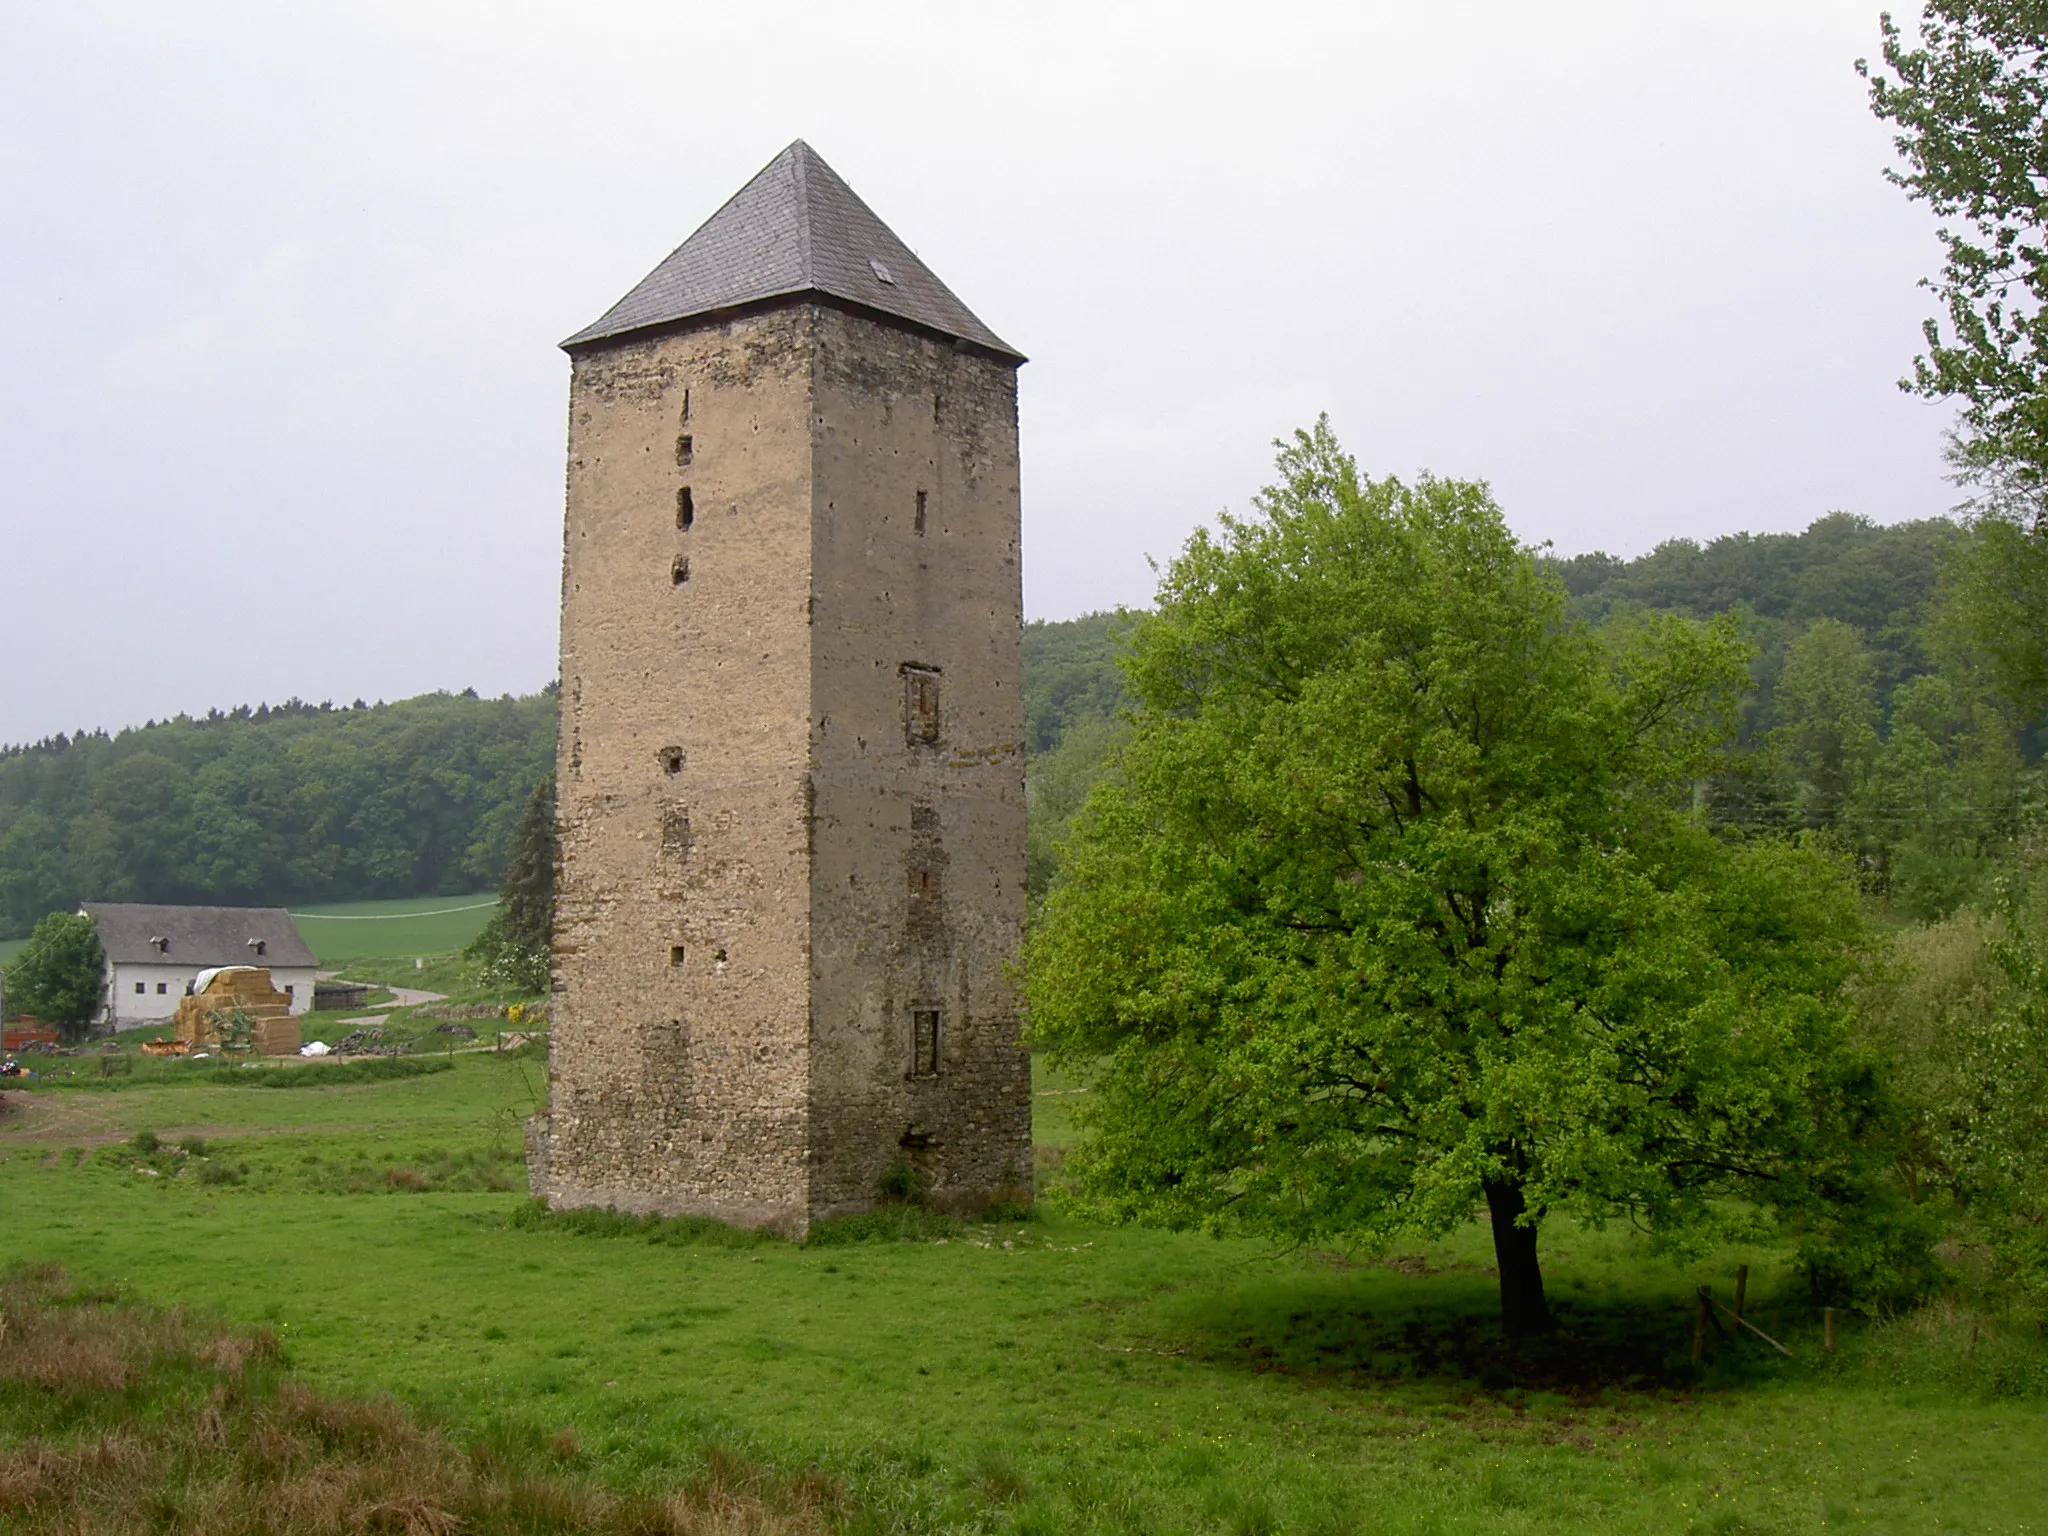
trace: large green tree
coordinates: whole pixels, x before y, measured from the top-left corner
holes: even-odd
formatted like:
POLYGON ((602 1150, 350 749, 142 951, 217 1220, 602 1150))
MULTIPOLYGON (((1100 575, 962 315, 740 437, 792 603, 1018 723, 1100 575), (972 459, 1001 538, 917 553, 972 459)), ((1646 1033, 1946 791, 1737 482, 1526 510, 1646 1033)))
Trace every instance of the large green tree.
POLYGON ((1849 1125, 1865 1087, 1846 1032, 1863 931, 1851 883, 1821 855, 1781 843, 1742 844, 1713 837, 1692 809, 1694 788, 1730 734, 1748 655, 1730 623, 1647 617, 1600 636, 1566 621, 1564 590, 1513 537, 1483 485, 1363 479, 1322 422, 1287 446, 1257 515, 1197 534, 1164 576, 1155 613, 1138 619, 1126 668, 1136 732, 1079 817, 1065 867, 1028 939, 1027 982, 1035 1039, 1094 1072, 1094 1106, 1075 1166, 1083 1189, 1120 1215, 1177 1224, 1229 1223, 1295 1241, 1444 1232, 1488 1209, 1499 1265, 1503 1323, 1515 1332, 1549 1325, 1536 1243, 1548 1215, 1627 1216, 1676 1237, 1708 1228, 1732 1191, 1765 1208, 1807 1211, 1850 1190, 1849 1125))
POLYGON ((1882 19, 1884 70, 1871 75, 1872 109, 1898 128, 1895 143, 1904 167, 1889 174, 1913 198, 1927 203, 1940 219, 1944 264, 1930 283, 1945 313, 1924 323, 1925 348, 1907 387, 1961 406, 1955 458, 1987 491, 1976 507, 1977 537, 1963 549, 1949 572, 1946 630, 1995 677, 2008 698, 2031 716, 2048 708, 2048 390, 2048 71, 2048 0, 1929 0, 1911 34, 1887 15, 1882 19))
POLYGON ((23 1015, 57 1026, 69 1037, 79 1036, 101 1007, 105 963, 104 951, 91 919, 75 913, 52 912, 37 923, 27 944, 5 973, 5 1010, 10 1016, 23 1015))

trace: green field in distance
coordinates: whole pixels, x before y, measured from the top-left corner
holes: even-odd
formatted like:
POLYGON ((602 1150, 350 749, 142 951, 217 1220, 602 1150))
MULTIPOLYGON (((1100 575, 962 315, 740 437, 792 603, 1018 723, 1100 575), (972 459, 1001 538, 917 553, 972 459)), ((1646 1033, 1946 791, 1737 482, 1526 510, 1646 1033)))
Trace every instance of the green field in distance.
POLYGON ((299 929, 323 965, 337 965, 363 957, 428 957, 459 952, 476 937, 496 909, 497 895, 488 892, 466 895, 320 905, 290 908, 299 929))

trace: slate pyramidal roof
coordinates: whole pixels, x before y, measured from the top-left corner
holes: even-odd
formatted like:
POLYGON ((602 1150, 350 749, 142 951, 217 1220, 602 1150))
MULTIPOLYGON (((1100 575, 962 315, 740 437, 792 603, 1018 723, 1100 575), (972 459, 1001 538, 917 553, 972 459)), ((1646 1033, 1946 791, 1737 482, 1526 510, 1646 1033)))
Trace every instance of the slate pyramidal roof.
POLYGON ((668 257, 599 319, 560 343, 566 351, 623 338, 640 331, 772 300, 814 293, 966 342, 1020 364, 1025 358, 982 323, 806 143, 798 139, 771 161, 668 257))

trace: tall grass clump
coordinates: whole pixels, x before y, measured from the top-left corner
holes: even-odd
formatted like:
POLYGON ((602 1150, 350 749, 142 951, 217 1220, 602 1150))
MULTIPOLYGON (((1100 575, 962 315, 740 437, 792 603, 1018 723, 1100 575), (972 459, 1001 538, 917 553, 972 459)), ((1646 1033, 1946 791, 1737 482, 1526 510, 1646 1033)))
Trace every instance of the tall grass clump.
POLYGON ((323 1396, 296 1379, 269 1333, 240 1334, 193 1318, 68 1291, 61 1270, 17 1270, 0 1283, 0 1529, 29 1536, 136 1530, 194 1536, 389 1531, 412 1536, 557 1531, 666 1536, 807 1536, 840 1527, 852 1510, 839 1482, 816 1471, 787 1476, 714 1444, 705 1447, 698 1471, 671 1486, 616 1489, 594 1476, 572 1430, 545 1436, 485 1432, 468 1441, 426 1424, 393 1398, 353 1399, 323 1396))

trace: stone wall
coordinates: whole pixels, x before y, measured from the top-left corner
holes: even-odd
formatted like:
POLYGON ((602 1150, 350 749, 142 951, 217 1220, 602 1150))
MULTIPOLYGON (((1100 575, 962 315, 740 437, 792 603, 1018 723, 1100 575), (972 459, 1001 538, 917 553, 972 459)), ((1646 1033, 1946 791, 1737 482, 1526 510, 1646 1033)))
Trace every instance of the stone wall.
POLYGON ((926 1175, 940 1206, 974 1207, 996 1196, 1029 1198, 1029 1081, 1010 969, 1024 921, 1024 740, 1016 375, 1013 366, 882 323, 828 309, 817 328, 813 666, 814 728, 812 1203, 819 1215, 866 1206, 888 1165, 906 1157, 926 1175), (937 1062, 918 1061, 917 1015, 937 1013, 937 1062))
POLYGON ((872 1203, 879 1175, 906 1156, 927 1172, 942 1203, 969 1207, 1028 1187, 1028 1075, 1008 975, 1023 916, 1022 682, 1015 369, 900 328, 805 302, 580 354, 573 360, 563 600, 555 1012, 550 1115, 536 1130, 535 1189, 555 1204, 701 1214, 798 1233, 815 1217, 872 1203), (913 1027, 937 1013, 937 1063, 918 1061, 913 1027))

